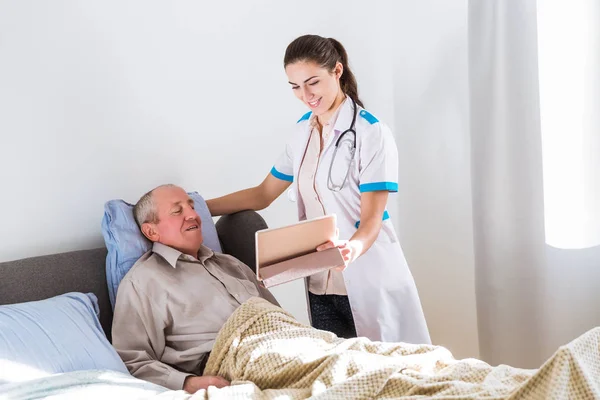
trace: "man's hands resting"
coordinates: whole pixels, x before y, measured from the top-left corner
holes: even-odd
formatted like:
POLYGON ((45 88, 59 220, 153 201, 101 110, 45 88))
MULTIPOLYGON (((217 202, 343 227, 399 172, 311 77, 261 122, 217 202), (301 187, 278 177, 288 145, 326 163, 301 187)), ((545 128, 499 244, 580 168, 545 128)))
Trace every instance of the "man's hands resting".
POLYGON ((192 395, 201 389, 206 389, 210 386, 214 386, 220 388, 230 386, 230 382, 218 376, 187 376, 184 382, 183 389, 184 390, 192 395))

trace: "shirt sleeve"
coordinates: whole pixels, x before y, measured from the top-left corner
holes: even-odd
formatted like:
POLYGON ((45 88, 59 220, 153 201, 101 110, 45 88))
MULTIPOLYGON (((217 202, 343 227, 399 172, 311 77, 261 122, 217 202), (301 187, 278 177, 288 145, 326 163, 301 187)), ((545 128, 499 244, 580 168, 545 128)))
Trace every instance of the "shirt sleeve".
POLYGON ((275 164, 271 170, 271 174, 275 177, 284 181, 293 182, 293 167, 292 148, 289 142, 286 145, 285 149, 280 155, 275 164))
POLYGON ((360 150, 359 189, 361 193, 375 191, 381 191, 398 192, 398 154, 396 144, 391 131, 384 123, 377 123, 370 131, 364 134, 360 150))
POLYGON ((231 256, 230 259, 244 275, 257 289, 260 297, 265 299, 277 306, 281 306, 280 305, 272 294, 262 283, 258 281, 255 274, 250 267, 249 267, 241 261, 236 258, 231 256))
POLYGON ((186 377, 193 374, 181 372, 159 360, 165 350, 165 339, 164 330, 167 322, 156 312, 161 308, 153 307, 149 298, 135 287, 134 283, 128 280, 123 280, 120 284, 116 300, 112 330, 113 345, 130 372, 134 377, 154 383, 175 390, 181 390, 186 377))

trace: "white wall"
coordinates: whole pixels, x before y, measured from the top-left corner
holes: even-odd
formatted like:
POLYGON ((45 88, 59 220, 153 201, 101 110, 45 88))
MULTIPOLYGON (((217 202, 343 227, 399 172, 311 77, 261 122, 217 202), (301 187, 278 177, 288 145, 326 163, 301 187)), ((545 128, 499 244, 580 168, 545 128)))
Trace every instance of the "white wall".
MULTIPOLYGON (((105 200, 120 197, 132 202, 148 189, 160 183, 173 182, 202 193, 207 199, 260 182, 269 171, 297 118, 306 111, 290 91, 281 63, 286 45, 298 35, 311 32, 335 36, 346 45, 368 97, 374 97, 373 107, 390 102, 377 97, 379 78, 374 60, 378 49, 354 34, 345 21, 334 17, 343 8, 346 18, 355 19, 364 11, 360 3, 305 1, 296 8, 277 1, 181 2, 132 1, 90 2, 57 1, 51 3, 23 1, 0 3, 0 144, 0 165, 3 187, 12 195, 0 197, 0 207, 4 212, 4 228, 0 233, 0 261, 103 245, 99 227, 105 200), (320 12, 306 14, 312 8, 320 12)), ((273 290, 284 305, 306 322, 305 297, 301 282, 273 290)), ((283 198, 263 214, 271 227, 295 221, 295 206, 283 198)), ((377 34, 377 20, 363 26, 377 34)))
POLYGON ((394 2, 394 99, 402 188, 399 201, 400 209, 398 223, 401 240, 419 290, 433 342, 449 348, 457 357, 475 357, 479 355, 474 280, 473 226, 472 222, 467 53, 467 1, 422 0, 417 2, 405 0, 394 2))
MULTIPOLYGON (((0 261, 102 245, 100 226, 104 202, 114 197, 134 202, 143 192, 161 183, 172 182, 210 198, 259 183, 271 168, 297 118, 305 112, 288 87, 281 62, 286 45, 299 34, 314 33, 336 37, 346 46, 367 108, 398 131, 403 189, 390 207, 419 288, 434 341, 448 346, 458 356, 477 356, 472 265, 471 222, 466 206, 460 206, 468 195, 466 133, 466 1, 396 1, 305 1, 293 3, 271 0, 206 2, 110 1, 97 2, 53 1, 0 1, 0 173, 4 196, 0 196, 4 230, 0 230, 0 261), (438 169, 440 157, 455 168, 438 169)), ((284 307, 306 322, 305 297, 300 281, 273 290, 284 307)), ((295 206, 283 197, 262 214, 271 227, 295 221, 295 206)))

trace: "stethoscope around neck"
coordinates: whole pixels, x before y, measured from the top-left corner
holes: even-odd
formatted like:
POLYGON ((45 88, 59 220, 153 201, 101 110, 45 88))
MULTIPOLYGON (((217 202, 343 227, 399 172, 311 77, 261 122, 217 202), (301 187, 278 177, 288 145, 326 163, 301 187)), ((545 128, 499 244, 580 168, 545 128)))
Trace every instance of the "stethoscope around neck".
POLYGON ((334 152, 332 156, 327 178, 327 185, 328 189, 335 192, 339 192, 344 186, 346 182, 348 177, 354 160, 354 156, 356 149, 356 133, 355 126, 357 115, 357 105, 355 101, 350 98, 352 102, 353 108, 353 116, 351 124, 349 128, 342 132, 336 141, 335 144, 334 152), (353 139, 352 146, 350 150, 350 163, 349 163, 343 180, 341 184, 339 185, 334 184, 331 178, 332 169, 339 147, 340 143, 344 137, 348 133, 352 133, 353 139))

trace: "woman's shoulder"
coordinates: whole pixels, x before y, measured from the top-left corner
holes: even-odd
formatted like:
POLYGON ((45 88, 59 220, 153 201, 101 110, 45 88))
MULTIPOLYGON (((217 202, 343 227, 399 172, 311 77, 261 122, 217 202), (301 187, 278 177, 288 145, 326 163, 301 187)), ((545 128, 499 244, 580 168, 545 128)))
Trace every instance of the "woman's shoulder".
POLYGON ((358 112, 358 116, 370 125, 374 125, 375 124, 380 123, 380 120, 370 112, 363 108, 359 108, 361 109, 358 112))
POLYGON ((364 131, 371 133, 380 133, 390 129, 387 125, 376 113, 359 106, 357 112, 356 125, 359 130, 364 131))
POLYGON ((365 141, 369 143, 379 143, 383 144, 391 140, 394 141, 393 134, 390 127, 378 117, 369 111, 361 107, 358 111, 356 126, 357 126, 358 139, 359 143, 365 141))
POLYGON ((369 110, 360 107, 357 111, 357 118, 356 122, 357 126, 361 131, 365 131, 371 134, 386 134, 389 130, 389 126, 377 116, 369 110))

